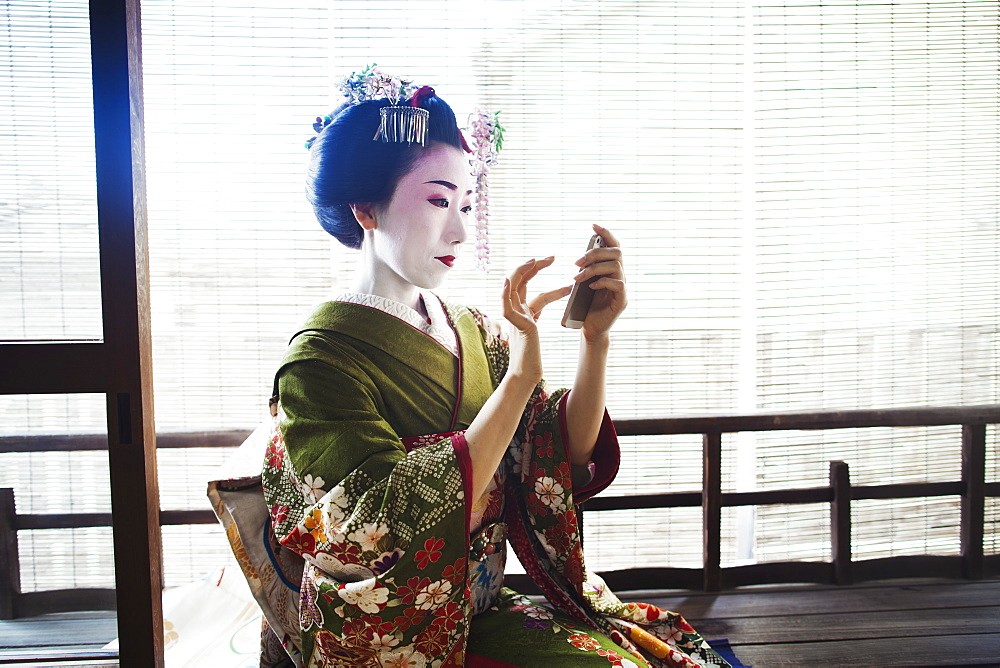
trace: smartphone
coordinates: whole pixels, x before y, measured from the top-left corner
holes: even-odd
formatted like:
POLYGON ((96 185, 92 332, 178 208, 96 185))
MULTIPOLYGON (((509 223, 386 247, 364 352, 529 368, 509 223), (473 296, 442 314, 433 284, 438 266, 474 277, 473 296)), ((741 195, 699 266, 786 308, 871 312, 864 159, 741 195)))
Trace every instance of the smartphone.
MULTIPOLYGON (((576 329, 580 329, 589 311, 595 292, 589 286, 600 276, 594 276, 586 280, 574 284, 561 323, 564 327, 576 329)), ((587 251, 597 247, 603 247, 603 239, 596 234, 591 237, 587 247, 587 251)), ((580 271, 585 270, 581 267, 580 271)))

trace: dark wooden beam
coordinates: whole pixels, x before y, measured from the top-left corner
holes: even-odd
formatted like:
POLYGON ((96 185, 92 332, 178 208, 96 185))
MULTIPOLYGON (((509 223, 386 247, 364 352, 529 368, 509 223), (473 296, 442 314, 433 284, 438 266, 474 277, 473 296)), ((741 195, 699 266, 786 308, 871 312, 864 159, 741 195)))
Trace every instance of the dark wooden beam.
MULTIPOLYGON (((14 531, 98 527, 113 527, 113 513, 69 513, 67 514, 25 514, 12 516, 12 527, 14 531)), ((196 510, 161 510, 159 514, 161 525, 181 525, 214 524, 219 520, 212 509, 196 510)), ((3 497, 0 495, 0 507, 3 503, 3 497)), ((4 528, 0 524, 0 537, 4 528)))
POLYGON ((856 582, 897 578, 926 577, 957 578, 961 577, 961 558, 957 556, 913 555, 854 561, 852 565, 853 576, 856 582))
POLYGON ((207 447, 239 447, 252 432, 252 429, 236 429, 232 430, 163 433, 157 433, 157 449, 174 448, 207 447))
MULTIPOLYGON (((697 590, 703 586, 702 568, 693 568, 650 567, 598 572, 607 585, 614 591, 631 591, 645 589, 682 589, 697 590)), ((527 574, 505 574, 503 583, 521 593, 531 595, 542 595, 541 590, 527 574)))
POLYGON ((19 598, 17 609, 17 617, 31 617, 58 612, 66 612, 96 610, 116 610, 116 589, 100 588, 78 588, 24 593, 19 598))
POLYGON ((0 368, 3 372, 0 376, 0 394, 90 393, 103 393, 108 386, 107 347, 101 342, 0 342, 0 368))
POLYGON ((692 568, 650 567, 648 568, 637 568, 600 572, 599 574, 611 589, 617 591, 645 589, 688 589, 695 590, 703 587, 703 575, 701 569, 692 568))
POLYGON ((71 647, 47 648, 12 648, 4 649, 0 659, 0 666, 9 666, 16 668, 27 666, 78 668, 82 666, 94 667, 117 666, 126 665, 118 662, 119 652, 115 650, 89 649, 79 649, 71 647))
POLYGON ((852 486, 851 492, 853 500, 886 499, 918 498, 960 495, 964 485, 960 482, 938 482, 936 483, 901 483, 871 486, 852 486))
POLYGON ((0 437, 0 453, 17 452, 58 452, 103 450, 107 449, 108 440, 106 434, 63 434, 59 435, 5 436, 0 437))
POLYGON ((799 430, 874 427, 931 426, 957 424, 987 424, 1000 423, 1000 404, 963 407, 929 407, 874 410, 827 411, 807 413, 797 412, 782 412, 762 414, 681 416, 666 418, 630 419, 615 422, 616 433, 623 436, 644 435, 692 434, 716 431, 727 433, 742 431, 799 430))
POLYGON ((721 432, 708 432, 703 435, 703 480, 702 499, 703 521, 703 587, 705 591, 717 591, 721 588, 720 569, 721 547, 721 432))
POLYGON ((653 494, 607 497, 599 496, 586 500, 586 511, 600 511, 609 510, 690 507, 696 507, 702 505, 702 494, 698 492, 677 492, 673 493, 653 494))
POLYGON ((831 584, 831 565, 826 562, 770 562, 731 567, 722 569, 722 582, 725 589, 742 586, 765 584, 809 582, 824 584, 831 584))
MULTIPOLYGON (((107 449, 108 440, 106 434, 54 434, 48 435, 0 436, 0 453, 9 452, 40 452, 102 450, 107 449)), ((198 447, 238 447, 250 435, 251 430, 233 430, 178 432, 156 433, 156 449, 182 449, 198 447)))
POLYGON ((0 619, 13 619, 17 613, 17 604, 20 594, 20 575, 19 556, 16 524, 16 509, 13 489, 3 487, 0 491, 0 619))
POLYGON ((162 571, 152 394, 152 366, 149 310, 149 283, 144 170, 142 75, 139 0, 90 0, 90 29, 93 87, 98 219, 101 266, 102 310, 108 366, 107 409, 108 415, 108 444, 120 653, 122 665, 161 667, 164 661, 161 599, 162 571))
POLYGON ((753 505, 786 504, 800 504, 823 503, 831 501, 832 493, 829 487, 820 488, 805 488, 748 492, 722 492, 722 506, 727 507, 753 505))
POLYGON ((987 576, 994 577, 1000 575, 1000 554, 991 554, 989 555, 984 555, 984 575, 987 576))
POLYGON ((219 520, 214 511, 210 509, 200 510, 161 510, 160 515, 160 520, 161 526, 176 525, 217 524, 219 520))
MULTIPOLYGON (((784 489, 749 492, 721 492, 721 507, 730 507, 752 505, 829 503, 832 499, 832 491, 829 487, 813 488, 784 489)), ((703 496, 701 492, 673 492, 671 493, 620 496, 608 497, 599 496, 588 500, 586 506, 588 511, 614 510, 648 508, 696 507, 701 505, 703 496)), ((926 486, 932 491, 950 490, 946 493, 959 494, 960 483, 933 483, 926 486)), ((892 495, 892 486, 886 486, 885 496, 878 487, 874 498, 897 498, 892 495)), ((907 497, 912 491, 906 486, 902 486, 901 493, 907 497)), ((914 485, 916 489, 923 485, 914 485)), ((916 493, 912 496, 924 496, 916 493)))
POLYGON ((102 527, 113 526, 112 513, 67 513, 65 514, 30 514, 18 515, 15 520, 16 530, 66 529, 71 528, 102 527))
POLYGON ((853 583, 852 568, 851 521, 851 490, 848 464, 840 461, 830 461, 830 486, 833 492, 830 515, 831 521, 831 537, 833 580, 837 585, 848 585, 853 583))
POLYGON ((985 425, 964 424, 962 428, 962 480, 964 488, 961 499, 960 523, 961 531, 962 576, 968 579, 981 579, 983 575, 983 547, 985 492, 985 452, 986 432, 985 425))

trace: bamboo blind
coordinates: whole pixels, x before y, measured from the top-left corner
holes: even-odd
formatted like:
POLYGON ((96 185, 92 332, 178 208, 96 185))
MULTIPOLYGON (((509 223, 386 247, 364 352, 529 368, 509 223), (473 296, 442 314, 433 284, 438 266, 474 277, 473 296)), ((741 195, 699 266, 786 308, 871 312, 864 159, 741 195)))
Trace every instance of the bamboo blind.
MULTIPOLYGON (((477 274, 465 256, 440 293, 496 315, 501 274, 527 257, 558 256, 538 290, 567 283, 594 221, 613 229, 625 248, 631 305, 616 327, 609 372, 609 410, 614 417, 764 410, 792 410, 992 403, 1000 400, 1000 234, 998 230, 997 5, 992 2, 838 3, 554 1, 336 1, 327 3, 199 2, 188 0, 144 4, 143 28, 157 426, 159 430, 249 428, 262 418, 273 372, 288 336, 312 304, 349 285, 356 256, 323 236, 303 200, 302 175, 312 118, 332 107, 331 79, 371 62, 431 85, 462 115, 479 101, 500 110, 509 132, 500 165, 492 171, 492 274, 477 274)), ((727 435, 723 481, 729 491, 824 484, 829 458, 849 461, 856 484, 956 479, 958 434, 951 428, 727 435)), ((599 570, 644 565, 697 566, 700 560, 700 513, 695 509, 592 513, 587 522, 588 567, 599 570)), ((828 557, 825 507, 725 509, 723 563, 828 557)), ((957 500, 858 502, 855 557, 957 551, 957 500)), ((700 437, 623 438, 623 469, 610 494, 689 490, 700 485, 700 437)), ((163 452, 159 460, 163 508, 203 508, 203 480, 225 453, 163 452)), ((226 551, 211 527, 169 527, 164 533, 167 584, 179 584, 206 571, 205 553, 226 551)), ((572 383, 577 337, 558 326, 559 308, 542 316, 546 377, 553 388, 572 383)), ((997 552, 997 505, 987 504, 987 551, 997 552)), ((3 303, 32 302, 31 293, 5 281, 3 303)), ((998 464, 996 429, 990 429, 988 463, 995 481, 998 464)))

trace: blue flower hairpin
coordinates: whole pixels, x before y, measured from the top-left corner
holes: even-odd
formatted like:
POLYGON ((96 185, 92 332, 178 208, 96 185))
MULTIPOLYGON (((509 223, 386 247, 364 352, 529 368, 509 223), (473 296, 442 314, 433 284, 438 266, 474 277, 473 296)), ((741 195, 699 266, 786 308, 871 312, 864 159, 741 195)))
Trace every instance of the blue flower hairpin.
POLYGON ((318 137, 318 134, 322 132, 332 121, 332 117, 326 115, 321 117, 316 117, 316 120, 312 126, 317 135, 306 141, 304 147, 309 150, 318 137))

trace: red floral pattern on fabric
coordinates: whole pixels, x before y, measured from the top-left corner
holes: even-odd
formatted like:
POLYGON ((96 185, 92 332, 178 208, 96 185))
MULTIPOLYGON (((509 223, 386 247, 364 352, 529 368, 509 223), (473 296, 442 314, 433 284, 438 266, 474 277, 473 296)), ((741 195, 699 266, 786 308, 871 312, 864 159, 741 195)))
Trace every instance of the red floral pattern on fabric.
POLYGON ((270 507, 270 513, 272 520, 275 524, 280 524, 286 519, 288 511, 290 509, 288 505, 275 504, 270 507))
POLYGON ((598 641, 590 636, 583 634, 574 634, 567 639, 568 642, 578 649, 585 651, 590 651, 598 649, 600 645, 598 641))
POLYGON ((426 616, 424 611, 415 608, 409 607, 403 609, 402 613, 395 618, 394 622, 397 628, 400 632, 404 632, 411 628, 422 624, 426 616))
POLYGON ((456 560, 454 564, 446 565, 442 571, 442 577, 450 581, 454 584, 458 584, 465 581, 467 570, 468 572, 468 559, 464 557, 456 560))
MULTIPOLYGON (((544 569, 541 562, 533 550, 524 525, 520 522, 511 522, 509 526, 509 541, 514 548, 526 572, 541 589, 549 601, 578 621, 590 628, 594 628, 586 613, 552 578, 544 569)), ((513 508, 516 501, 515 492, 513 486, 507 486, 507 501, 513 508)))
POLYGON ((349 666, 379 666, 377 653, 371 648, 349 644, 339 637, 326 629, 318 629, 314 636, 315 649, 319 656, 320 664, 326 666, 344 665, 349 666))
POLYGON ((342 637, 352 644, 362 645, 366 644, 373 634, 370 631, 369 625, 361 619, 356 618, 354 619, 346 619, 343 626, 342 637))
POLYGON ((438 618, 435 623, 439 621, 449 630, 455 630, 458 626, 464 620, 465 612, 462 606, 453 601, 448 603, 444 606, 434 611, 434 615, 438 618))
POLYGON ((568 490, 572 488, 572 470, 569 462, 563 461, 550 469, 548 474, 556 480, 563 488, 568 490))
POLYGON ((268 447, 265 455, 267 465, 276 470, 281 470, 283 465, 285 454, 285 450, 280 444, 272 442, 268 447))
POLYGON ((338 540, 330 544, 326 552, 337 559, 343 564, 355 564, 360 565, 364 563, 361 558, 361 548, 357 545, 349 542, 341 535, 338 540))
POLYGON ((439 619, 432 622, 420 633, 415 638, 415 644, 418 650, 424 654, 430 656, 442 656, 450 643, 450 635, 446 627, 442 621, 439 619))
POLYGON ((626 605, 628 610, 632 615, 633 620, 637 622, 646 622, 646 623, 658 621, 666 617, 667 612, 656 606, 650 604, 639 602, 633 602, 626 605))
POLYGON ((296 552, 307 555, 314 556, 316 552, 316 539, 310 532, 301 530, 297 527, 294 527, 287 537, 279 541, 283 545, 296 552))
POLYGON ((571 547, 578 547, 578 540, 577 525, 575 511, 569 510, 564 513, 557 513, 557 519, 558 523, 544 529, 543 533, 548 543, 560 554, 568 554, 571 547))
POLYGON ((373 639, 386 636, 392 636, 397 628, 390 622, 383 621, 381 617, 370 615, 363 615, 361 619, 367 624, 367 628, 366 633, 369 639, 373 639))
MULTIPOLYGON (((676 614, 674 622, 675 626, 680 630, 685 633, 696 633, 695 629, 689 624, 686 621, 682 616, 676 614)), ((663 614, 667 612, 661 609, 660 609, 663 614)))
POLYGON ((445 541, 440 538, 436 538, 432 537, 427 539, 424 544, 424 548, 416 552, 415 558, 418 568, 423 569, 427 568, 428 562, 435 563, 441 558, 441 550, 445 545, 445 541))
POLYGON ((529 512, 534 515, 543 516, 551 514, 551 510, 543 501, 540 495, 533 492, 526 495, 525 501, 529 512))
POLYGON ((586 579, 586 572, 583 551, 580 545, 576 544, 570 552, 567 559, 564 568, 564 572, 568 580, 572 583, 578 586, 586 579))
POLYGON ((553 438, 551 432, 545 432, 534 437, 534 451, 536 456, 539 457, 550 458, 554 456, 553 443, 553 438))
POLYGON ((404 605, 414 605, 417 594, 430 585, 430 578, 415 576, 408 579, 406 584, 398 586, 396 594, 404 605))

